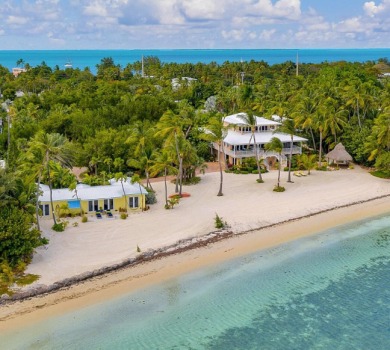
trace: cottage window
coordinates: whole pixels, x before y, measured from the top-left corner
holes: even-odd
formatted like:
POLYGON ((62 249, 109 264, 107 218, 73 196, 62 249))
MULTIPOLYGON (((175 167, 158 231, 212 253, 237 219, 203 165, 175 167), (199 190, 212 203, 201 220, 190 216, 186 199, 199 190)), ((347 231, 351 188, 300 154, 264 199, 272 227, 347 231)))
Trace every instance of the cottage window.
POLYGON ((114 209, 113 199, 105 199, 104 202, 104 210, 109 210, 114 209))
POLYGON ((40 210, 43 216, 48 216, 49 214, 49 204, 45 204, 43 205, 39 205, 40 210))
POLYGON ((132 208, 138 208, 139 206, 139 198, 137 197, 129 197, 129 207, 132 208))
POLYGON ((98 201, 99 200, 92 200, 88 202, 89 204, 89 211, 97 211, 99 210, 98 201))

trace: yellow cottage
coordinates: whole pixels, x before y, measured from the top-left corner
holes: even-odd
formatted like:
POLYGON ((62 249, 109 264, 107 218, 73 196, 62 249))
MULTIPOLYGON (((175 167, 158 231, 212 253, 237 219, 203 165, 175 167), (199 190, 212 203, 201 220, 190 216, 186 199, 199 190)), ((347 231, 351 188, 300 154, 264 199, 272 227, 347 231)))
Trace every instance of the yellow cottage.
MULTIPOLYGON (((125 181, 121 182, 114 179, 110 180, 110 185, 98 186, 91 186, 83 184, 78 184, 75 190, 63 189, 53 189, 52 192, 54 211, 58 215, 61 210, 65 208, 71 213, 77 214, 81 212, 86 213, 101 211, 123 211, 127 208, 127 211, 137 211, 145 208, 146 204, 146 197, 147 191, 142 185, 131 183, 129 178, 125 181)), ((41 184, 40 187, 42 192, 39 198, 39 205, 43 216, 52 216, 50 201, 50 191, 48 186, 41 184)))

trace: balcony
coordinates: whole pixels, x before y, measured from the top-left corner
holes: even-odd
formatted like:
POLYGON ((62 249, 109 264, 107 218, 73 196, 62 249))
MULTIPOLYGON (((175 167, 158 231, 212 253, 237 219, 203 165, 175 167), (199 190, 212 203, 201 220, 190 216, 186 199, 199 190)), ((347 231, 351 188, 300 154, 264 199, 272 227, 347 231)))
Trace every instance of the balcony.
MULTIPOLYGON (((252 148, 245 150, 233 150, 229 147, 225 146, 224 149, 225 154, 234 158, 242 158, 255 157, 255 152, 252 148)), ((265 158, 269 156, 274 156, 277 154, 274 152, 270 151, 266 151, 263 149, 258 149, 258 154, 259 158, 265 158)), ((301 154, 303 149, 299 146, 293 146, 292 150, 292 154, 301 154)), ((290 148, 283 148, 282 153, 284 155, 289 155, 290 153, 290 148)), ((213 145, 214 149, 218 150, 218 146, 215 142, 213 145)))

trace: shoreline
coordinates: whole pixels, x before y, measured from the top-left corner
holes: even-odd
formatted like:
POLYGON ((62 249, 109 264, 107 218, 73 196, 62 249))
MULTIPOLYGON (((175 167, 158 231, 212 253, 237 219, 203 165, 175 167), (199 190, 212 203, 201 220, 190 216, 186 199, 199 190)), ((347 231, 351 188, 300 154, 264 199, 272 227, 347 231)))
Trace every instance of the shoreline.
POLYGON ((0 305, 0 331, 4 332, 48 318, 104 301, 108 298, 112 298, 160 283, 192 271, 262 250, 306 237, 319 234, 327 229, 352 222, 390 213, 389 201, 390 193, 374 198, 357 201, 311 213, 298 217, 228 235, 221 235, 216 242, 206 242, 190 247, 180 247, 180 241, 177 246, 180 251, 172 251, 166 256, 158 256, 102 274, 48 293, 32 297, 19 301, 11 301, 0 305), (329 216, 332 212, 331 221, 329 216))

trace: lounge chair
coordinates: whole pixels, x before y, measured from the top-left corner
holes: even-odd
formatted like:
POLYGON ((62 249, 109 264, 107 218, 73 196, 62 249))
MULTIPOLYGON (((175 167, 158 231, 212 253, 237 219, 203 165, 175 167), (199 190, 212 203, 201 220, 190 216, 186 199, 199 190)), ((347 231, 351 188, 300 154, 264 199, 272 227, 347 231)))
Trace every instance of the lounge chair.
POLYGON ((107 211, 107 214, 106 212, 108 218, 113 218, 113 214, 109 211, 107 211))
POLYGON ((96 216, 98 219, 102 219, 102 216, 100 212, 96 212, 96 216))
POLYGON ((307 174, 306 174, 301 171, 299 172, 300 176, 307 176, 307 174))
POLYGON ((294 176, 301 177, 302 176, 300 172, 295 171, 293 174, 294 176))

